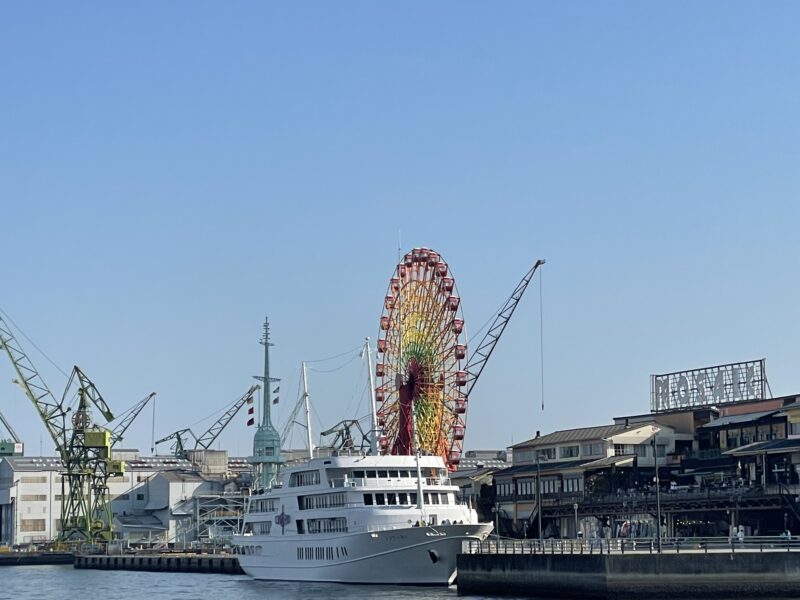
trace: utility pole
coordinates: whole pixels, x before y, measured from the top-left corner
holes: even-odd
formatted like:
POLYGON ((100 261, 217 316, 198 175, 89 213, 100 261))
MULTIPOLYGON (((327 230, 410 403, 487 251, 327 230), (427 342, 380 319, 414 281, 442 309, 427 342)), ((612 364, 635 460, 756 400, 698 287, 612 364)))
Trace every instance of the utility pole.
POLYGON ((537 484, 537 503, 538 537, 540 541, 542 538, 542 517, 541 494, 541 481, 540 458, 539 450, 537 448, 536 450, 537 484))

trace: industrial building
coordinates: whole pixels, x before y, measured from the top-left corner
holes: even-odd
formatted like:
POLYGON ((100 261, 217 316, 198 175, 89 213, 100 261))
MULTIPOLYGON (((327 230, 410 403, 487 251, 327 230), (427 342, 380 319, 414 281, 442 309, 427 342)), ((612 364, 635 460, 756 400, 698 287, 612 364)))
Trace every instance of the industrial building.
MULTIPOLYGON (((203 462, 195 455, 185 458, 170 456, 141 457, 137 450, 122 450, 115 453, 115 458, 125 461, 125 474, 110 478, 108 483, 115 529, 120 538, 132 544, 155 543, 166 544, 204 542, 229 537, 238 522, 237 509, 241 513, 245 494, 250 484, 249 466, 244 458, 228 459, 226 451, 206 451, 203 462)), ((61 501, 66 490, 62 490, 63 465, 58 457, 5 457, 0 462, 0 543, 14 545, 44 542, 54 539, 60 531, 61 501)))

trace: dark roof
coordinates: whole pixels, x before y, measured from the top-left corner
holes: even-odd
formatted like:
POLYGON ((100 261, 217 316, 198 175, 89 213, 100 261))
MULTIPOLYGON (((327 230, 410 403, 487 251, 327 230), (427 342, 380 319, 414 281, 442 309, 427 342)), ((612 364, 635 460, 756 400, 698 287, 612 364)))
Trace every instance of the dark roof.
POLYGON ((616 434, 631 430, 637 429, 655 421, 645 421, 626 425, 624 424, 617 424, 562 430, 551 433, 516 444, 511 448, 522 448, 563 443, 566 442, 578 442, 595 439, 604 439, 616 434))
POLYGON ((732 425, 738 425, 761 420, 780 412, 780 408, 775 410, 764 411, 721 417, 710 422, 702 426, 701 428, 710 429, 726 427, 732 425))
POLYGON ((595 460, 591 459, 589 460, 581 460, 540 463, 538 471, 536 463, 530 464, 518 465, 495 472, 494 478, 522 475, 535 475, 539 471, 543 474, 555 473, 583 466, 595 460))
POLYGON ((768 453, 777 453, 796 450, 800 447, 800 439, 795 438, 783 439, 756 442, 749 444, 724 452, 723 455, 732 455, 736 456, 768 453))

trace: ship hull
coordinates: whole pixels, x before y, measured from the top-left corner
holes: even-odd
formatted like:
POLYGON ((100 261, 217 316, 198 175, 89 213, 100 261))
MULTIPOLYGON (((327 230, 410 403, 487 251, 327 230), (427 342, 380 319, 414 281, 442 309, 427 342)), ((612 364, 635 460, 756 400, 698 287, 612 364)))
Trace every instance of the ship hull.
POLYGON ((243 553, 239 557, 240 564, 245 573, 256 579, 374 584, 449 585, 454 581, 456 574, 456 560, 465 541, 484 539, 492 529, 491 523, 467 525, 446 525, 434 527, 412 527, 370 532, 307 537, 294 535, 278 539, 274 536, 236 536, 235 542, 243 553))

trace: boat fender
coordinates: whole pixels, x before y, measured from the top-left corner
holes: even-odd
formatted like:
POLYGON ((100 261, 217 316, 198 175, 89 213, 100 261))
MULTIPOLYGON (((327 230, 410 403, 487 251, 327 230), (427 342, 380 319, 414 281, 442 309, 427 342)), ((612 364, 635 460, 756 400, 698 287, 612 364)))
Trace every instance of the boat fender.
POLYGON ((439 558, 439 556, 437 552, 433 550, 428 550, 429 556, 431 560, 434 564, 438 562, 439 558))

